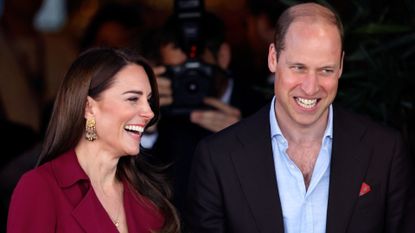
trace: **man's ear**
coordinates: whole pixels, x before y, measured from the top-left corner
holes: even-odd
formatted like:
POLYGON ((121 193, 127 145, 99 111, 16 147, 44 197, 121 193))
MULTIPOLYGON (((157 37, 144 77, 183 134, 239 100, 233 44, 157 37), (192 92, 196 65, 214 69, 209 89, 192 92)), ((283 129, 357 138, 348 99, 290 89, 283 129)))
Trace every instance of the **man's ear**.
POLYGON ((217 60, 219 67, 220 67, 225 70, 227 70, 229 67, 231 59, 231 49, 229 44, 225 42, 223 43, 222 43, 219 49, 217 56, 217 60))
POLYGON ((273 74, 276 70, 277 64, 277 54, 276 49, 274 43, 271 43, 269 47, 268 58, 268 65, 269 69, 273 74))
POLYGON ((87 120, 88 118, 92 118, 94 117, 94 113, 96 106, 96 101, 92 98, 89 96, 87 96, 87 98, 85 106, 85 114, 84 116, 87 120))

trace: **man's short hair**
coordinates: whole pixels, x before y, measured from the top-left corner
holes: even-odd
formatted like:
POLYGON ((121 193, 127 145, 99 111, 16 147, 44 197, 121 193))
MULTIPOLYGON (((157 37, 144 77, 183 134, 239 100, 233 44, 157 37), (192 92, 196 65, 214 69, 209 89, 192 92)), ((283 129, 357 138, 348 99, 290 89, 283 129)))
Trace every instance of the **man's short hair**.
POLYGON ((328 6, 315 3, 305 3, 292 6, 286 9, 277 20, 275 28, 274 45, 276 49, 278 59, 280 53, 285 47, 285 37, 289 27, 293 22, 300 18, 309 17, 318 20, 322 20, 330 23, 334 25, 338 29, 341 41, 341 47, 343 51, 343 40, 344 34, 343 25, 340 18, 338 14, 335 10, 328 6))

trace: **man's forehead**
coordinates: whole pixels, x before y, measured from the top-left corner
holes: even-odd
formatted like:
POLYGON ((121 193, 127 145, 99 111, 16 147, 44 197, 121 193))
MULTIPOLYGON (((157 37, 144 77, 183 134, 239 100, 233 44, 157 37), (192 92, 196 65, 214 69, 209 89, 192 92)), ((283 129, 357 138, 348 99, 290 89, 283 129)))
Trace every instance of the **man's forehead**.
POLYGON ((342 44, 342 40, 340 32, 336 26, 326 20, 316 19, 314 17, 312 21, 303 17, 292 22, 288 28, 284 38, 284 44, 290 43, 290 40, 296 40, 302 37, 307 37, 316 36, 322 36, 323 39, 330 38, 337 38, 338 43, 342 44))
POLYGON ((314 3, 305 3, 303 4, 299 4, 294 6, 289 9, 290 13, 295 17, 293 18, 304 16, 319 17, 330 18, 335 17, 335 14, 329 9, 321 5, 314 3))

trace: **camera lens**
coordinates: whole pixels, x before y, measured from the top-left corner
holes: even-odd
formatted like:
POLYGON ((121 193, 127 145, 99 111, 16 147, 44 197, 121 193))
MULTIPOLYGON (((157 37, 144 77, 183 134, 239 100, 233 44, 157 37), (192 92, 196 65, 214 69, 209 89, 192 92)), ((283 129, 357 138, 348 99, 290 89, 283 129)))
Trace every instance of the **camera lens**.
POLYGON ((188 88, 187 88, 189 92, 193 94, 196 93, 197 93, 197 92, 199 88, 198 89, 198 84, 194 82, 189 82, 187 85, 188 88))

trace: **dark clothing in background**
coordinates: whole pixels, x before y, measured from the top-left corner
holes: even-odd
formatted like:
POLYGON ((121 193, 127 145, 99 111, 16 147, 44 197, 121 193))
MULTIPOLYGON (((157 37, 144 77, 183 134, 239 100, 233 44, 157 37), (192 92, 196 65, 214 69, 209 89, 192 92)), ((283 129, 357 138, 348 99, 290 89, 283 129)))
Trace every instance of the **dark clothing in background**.
MULTIPOLYGON (((203 138, 213 133, 212 132, 190 122, 188 118, 180 117, 164 117, 162 115, 158 125, 159 138, 153 148, 154 148, 153 154, 159 156, 167 163, 171 163, 170 174, 173 182, 174 198, 174 203, 179 210, 182 213, 186 199, 187 185, 194 151, 198 142, 203 138)), ((240 110, 243 118, 257 111, 266 101, 263 96, 249 88, 235 81, 234 86, 230 100, 230 104, 240 110)))
POLYGON ((26 171, 33 168, 35 165, 37 159, 36 155, 33 159, 25 159, 21 161, 26 163, 24 164, 20 164, 12 169, 9 169, 12 163, 18 159, 25 152, 30 150, 38 143, 39 137, 32 128, 6 120, 4 118, 0 120, 0 131, 3 136, 0 143, 0 148, 2 148, 2 152, 0 158, 0 232, 5 232, 8 208, 11 194, 21 175, 26 171))

